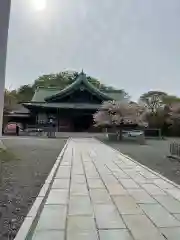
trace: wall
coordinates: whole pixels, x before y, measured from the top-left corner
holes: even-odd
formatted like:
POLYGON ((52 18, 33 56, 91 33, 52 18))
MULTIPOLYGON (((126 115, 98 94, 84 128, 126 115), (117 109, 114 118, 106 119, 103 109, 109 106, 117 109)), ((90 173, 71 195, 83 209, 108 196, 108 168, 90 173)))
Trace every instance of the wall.
POLYGON ((6 62, 7 44, 8 32, 9 22, 10 6, 11 0, 0 0, 0 137, 2 134, 2 125, 3 115, 4 99, 4 95, 5 77, 6 62))

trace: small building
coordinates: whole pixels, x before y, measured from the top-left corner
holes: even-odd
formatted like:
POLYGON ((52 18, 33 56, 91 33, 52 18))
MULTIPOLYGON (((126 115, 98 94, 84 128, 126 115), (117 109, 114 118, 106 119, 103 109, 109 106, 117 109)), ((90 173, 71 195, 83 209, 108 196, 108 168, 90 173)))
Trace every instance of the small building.
POLYGON ((122 100, 124 97, 121 90, 109 90, 101 91, 89 82, 85 74, 81 72, 73 83, 62 90, 55 88, 38 88, 35 93, 31 101, 22 103, 24 107, 28 109, 32 119, 34 117, 35 124, 47 124, 50 119, 54 119, 56 126, 57 131, 61 132, 62 131, 70 132, 71 131, 81 132, 88 131, 93 131, 93 115, 101 106, 102 102, 110 100, 122 100))

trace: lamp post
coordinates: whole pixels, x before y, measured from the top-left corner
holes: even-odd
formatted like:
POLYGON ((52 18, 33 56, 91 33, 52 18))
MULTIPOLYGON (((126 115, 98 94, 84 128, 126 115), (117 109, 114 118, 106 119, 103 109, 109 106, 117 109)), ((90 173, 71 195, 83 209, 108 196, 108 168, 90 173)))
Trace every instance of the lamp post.
POLYGON ((10 12, 11 0, 0 0, 0 138, 2 135, 3 115, 4 101, 4 94, 5 80, 6 64, 7 46, 8 34, 9 22, 10 12))

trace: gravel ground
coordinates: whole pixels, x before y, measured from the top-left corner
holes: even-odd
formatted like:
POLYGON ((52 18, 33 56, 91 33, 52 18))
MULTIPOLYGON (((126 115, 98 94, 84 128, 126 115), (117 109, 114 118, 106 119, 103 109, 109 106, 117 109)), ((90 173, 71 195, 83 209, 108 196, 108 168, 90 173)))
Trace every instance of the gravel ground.
POLYGON ((48 139, 26 138, 8 138, 3 140, 4 145, 7 147, 7 151, 10 151, 10 159, 2 162, 2 167, 0 172, 2 181, 0 184, 0 240, 12 240, 15 236, 29 210, 38 194, 54 163, 56 159, 63 147, 66 141, 65 139, 48 139))
MULTIPOLYGON (((180 184, 180 162, 177 160, 168 158, 166 157, 170 154, 169 151, 169 146, 172 141, 175 141, 180 143, 180 139, 169 139, 165 140, 147 140, 147 141, 146 145, 140 145, 138 144, 139 143, 127 141, 129 142, 113 143, 105 140, 104 142, 110 146, 118 150, 134 159, 142 164, 159 173, 171 180, 179 184, 180 184)), ((102 140, 104 139, 99 139, 102 140)))

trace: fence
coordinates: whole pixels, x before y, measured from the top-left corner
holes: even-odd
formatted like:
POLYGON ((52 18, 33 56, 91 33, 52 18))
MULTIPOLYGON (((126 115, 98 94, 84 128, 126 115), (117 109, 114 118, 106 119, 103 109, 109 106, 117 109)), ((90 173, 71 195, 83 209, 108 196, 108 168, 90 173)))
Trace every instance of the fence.
POLYGON ((174 143, 176 142, 170 144, 170 153, 172 157, 176 157, 176 158, 180 159, 180 144, 178 143, 174 143))
POLYGON ((52 126, 46 125, 40 125, 36 124, 38 125, 28 125, 26 130, 22 133, 24 133, 24 135, 36 136, 41 137, 39 136, 43 137, 54 138, 56 137, 56 128, 52 126))
POLYGON ((145 137, 150 138, 157 138, 161 139, 162 138, 161 129, 157 129, 147 128, 148 129, 144 129, 144 131, 145 137))

